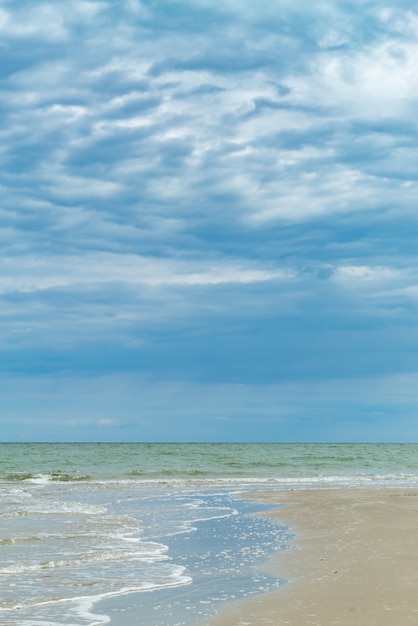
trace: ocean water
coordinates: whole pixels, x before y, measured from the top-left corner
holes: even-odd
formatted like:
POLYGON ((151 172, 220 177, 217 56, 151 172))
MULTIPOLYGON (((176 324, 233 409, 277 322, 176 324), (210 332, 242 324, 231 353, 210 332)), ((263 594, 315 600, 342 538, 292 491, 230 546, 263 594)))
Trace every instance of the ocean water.
POLYGON ((412 444, 24 444, 2 443, 0 447, 0 625, 5 626, 94 626, 124 623, 124 611, 135 610, 140 626, 187 626, 215 612, 223 602, 274 589, 287 582, 267 574, 262 566, 275 551, 289 549, 290 530, 277 521, 261 515, 263 507, 242 496, 248 491, 308 488, 359 487, 418 487, 418 445, 412 444))

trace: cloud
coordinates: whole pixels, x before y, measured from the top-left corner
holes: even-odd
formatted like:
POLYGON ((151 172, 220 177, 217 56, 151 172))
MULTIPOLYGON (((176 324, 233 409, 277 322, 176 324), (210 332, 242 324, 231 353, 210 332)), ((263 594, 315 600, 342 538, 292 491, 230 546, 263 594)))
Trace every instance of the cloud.
POLYGON ((367 376, 411 373, 416 336, 412 323, 416 298, 416 80, 416 6, 409 0, 364 3, 227 0, 221 4, 205 0, 163 2, 70 0, 63 2, 4 1, 0 9, 2 100, 0 104, 1 332, 5 372, 82 372, 92 376, 121 371, 196 383, 260 384, 280 381, 352 377, 357 369, 367 376))
MULTIPOLYGON (((45 60, 14 73, 9 80, 11 95, 24 102, 25 118, 10 112, 8 137, 19 146, 18 158, 31 153, 33 158, 22 163, 31 182, 53 201, 100 194, 106 199, 110 191, 117 193, 114 202, 135 212, 148 212, 175 202, 179 213, 206 198, 206 211, 213 210, 216 199, 225 197, 233 199, 237 219, 250 215, 262 220, 311 218, 319 213, 353 210, 353 205, 376 209, 391 190, 384 179, 359 167, 358 158, 366 145, 377 146, 373 156, 369 146, 368 170, 381 161, 382 135, 365 131, 364 122, 374 118, 377 101, 384 128, 409 112, 413 86, 414 50, 407 15, 397 13, 397 35, 390 37, 388 18, 376 12, 366 16, 375 26, 369 41, 362 40, 355 28, 362 20, 350 14, 351 24, 344 36, 350 46, 325 45, 322 21, 329 5, 320 5, 310 25, 301 14, 290 10, 279 20, 276 7, 259 9, 255 26, 251 22, 255 11, 245 2, 240 20, 236 21, 236 9, 227 3, 224 13, 212 5, 198 5, 192 12, 187 4, 167 5, 164 19, 154 11, 128 25, 126 19, 134 4, 124 6, 114 22, 110 3, 93 4, 102 17, 87 39, 83 30, 91 17, 71 2, 60 18, 67 24, 75 52, 69 55, 66 46, 54 52, 54 60, 45 60), (109 32, 109 47, 98 50, 96 59, 79 53, 109 32), (352 140, 361 142, 348 159, 346 150, 352 140), (241 67, 224 52, 231 50, 242 60, 241 67), (167 63, 156 72, 156 57, 167 63), (363 121, 361 137, 353 123, 363 121), (266 18, 273 13, 276 19, 270 27, 266 18), (204 16, 211 15, 214 22, 200 22, 204 16), (119 30, 125 33, 124 47, 119 39, 119 30), (150 48, 151 36, 161 44, 150 48), (195 59, 197 53, 205 60, 204 66, 195 59), (333 193, 333 206, 324 199, 333 193), (264 34, 259 44, 253 35, 264 34), (307 176, 300 186, 300 175, 307 176)), ((411 146, 393 146, 393 132, 386 132, 385 153, 400 149, 403 163, 411 160, 411 146)), ((347 22, 345 10, 338 5, 331 12, 336 29, 347 22)))
POLYGON ((191 286, 196 285, 212 285, 234 283, 254 283, 275 280, 292 280, 290 271, 275 269, 271 271, 248 267, 248 262, 244 261, 244 266, 220 264, 207 267, 202 262, 196 262, 193 268, 185 261, 176 261, 160 258, 142 257, 138 255, 102 253, 99 252, 83 256, 67 257, 61 256, 42 259, 38 257, 25 258, 23 263, 18 259, 4 258, 4 264, 9 267, 9 274, 0 278, 0 293, 36 292, 56 288, 82 288, 118 283, 133 287, 143 285, 154 287, 169 285, 191 286))

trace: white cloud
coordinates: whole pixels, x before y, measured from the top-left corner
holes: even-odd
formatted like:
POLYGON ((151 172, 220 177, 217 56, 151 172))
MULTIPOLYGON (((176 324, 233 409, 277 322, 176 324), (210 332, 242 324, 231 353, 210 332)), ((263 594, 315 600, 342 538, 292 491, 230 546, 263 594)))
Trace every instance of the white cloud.
POLYGON ((0 278, 0 292, 32 292, 46 289, 104 285, 117 282, 128 286, 142 285, 153 287, 168 285, 190 286, 235 283, 248 284, 275 280, 288 281, 293 279, 294 275, 292 271, 281 269, 260 269, 252 267, 248 261, 243 261, 241 266, 227 262, 215 264, 195 260, 192 268, 188 262, 146 257, 126 254, 94 253, 75 257, 61 256, 53 256, 46 258, 32 257, 3 259, 3 267, 8 269, 0 278))
MULTIPOLYGON (((393 301, 393 306, 398 307, 406 299, 410 300, 416 298, 417 292, 416 282, 417 280, 417 272, 411 268, 398 268, 379 266, 347 266, 338 266, 331 277, 331 282, 355 296, 363 299, 368 298, 380 299, 383 303, 389 300, 393 301)), ((402 313, 402 308, 398 310, 402 313)))
POLYGON ((392 268, 384 267, 354 266, 341 266, 336 269, 335 276, 337 280, 347 283, 356 283, 363 282, 379 284, 396 281, 400 279, 402 273, 398 270, 392 268))
POLYGON ((63 13, 58 7, 48 3, 41 3, 37 2, 31 9, 14 12, 7 12, 1 9, 0 16, 0 32, 7 38, 18 38, 22 39, 31 38, 36 38, 48 41, 61 41, 68 38, 68 32, 65 26, 63 13))
POLYGON ((339 105, 352 118, 375 118, 377 113, 380 118, 397 117, 410 110, 411 100, 417 96, 417 88, 414 79, 418 65, 417 46, 408 43, 398 44, 384 42, 352 55, 337 56, 333 55, 318 60, 315 70, 307 82, 297 79, 295 85, 300 94, 302 101, 319 102, 329 106, 339 105))

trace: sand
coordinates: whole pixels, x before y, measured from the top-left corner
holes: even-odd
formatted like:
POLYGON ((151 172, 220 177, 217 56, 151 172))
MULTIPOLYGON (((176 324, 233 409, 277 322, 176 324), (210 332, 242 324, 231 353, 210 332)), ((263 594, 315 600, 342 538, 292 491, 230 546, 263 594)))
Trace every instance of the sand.
POLYGON ((290 550, 278 553, 267 566, 291 581, 276 592, 226 605, 217 617, 201 622, 199 626, 260 626, 268 624, 278 626, 418 626, 418 489, 327 489, 305 491, 267 492, 256 498, 265 502, 287 504, 272 513, 282 522, 291 526, 297 534, 290 550))

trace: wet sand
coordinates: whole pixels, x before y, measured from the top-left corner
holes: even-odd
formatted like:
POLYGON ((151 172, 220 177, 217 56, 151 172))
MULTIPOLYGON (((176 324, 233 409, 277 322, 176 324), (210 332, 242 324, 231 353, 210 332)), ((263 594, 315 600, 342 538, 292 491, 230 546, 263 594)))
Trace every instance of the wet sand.
POLYGON ((326 489, 301 491, 267 492, 255 496, 259 501, 287 504, 271 513, 282 522, 290 525, 297 534, 291 549, 277 554, 268 564, 268 568, 292 581, 276 592, 226 605, 217 617, 201 622, 200 626, 413 626, 418 626, 418 489, 326 489))

